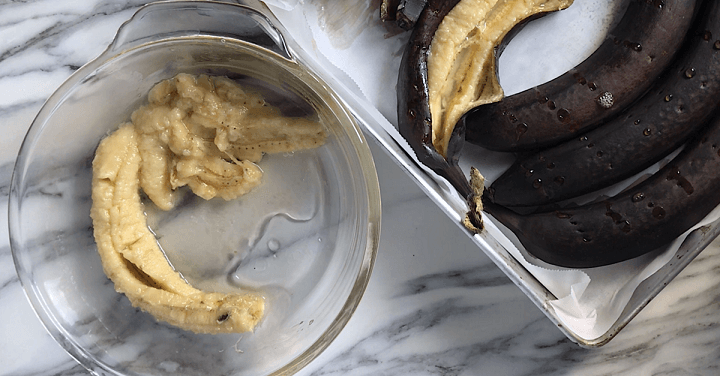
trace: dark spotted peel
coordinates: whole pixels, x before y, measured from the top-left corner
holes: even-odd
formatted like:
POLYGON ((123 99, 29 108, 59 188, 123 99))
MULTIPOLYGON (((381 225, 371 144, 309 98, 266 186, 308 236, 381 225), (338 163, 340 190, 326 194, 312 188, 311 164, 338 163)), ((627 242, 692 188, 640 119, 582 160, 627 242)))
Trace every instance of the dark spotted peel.
POLYGON ((600 202, 582 206, 529 215, 521 215, 491 202, 485 202, 485 210, 509 228, 519 239, 528 252, 540 259, 554 265, 576 268, 587 268, 607 265, 631 259, 666 245, 696 224, 720 204, 720 113, 716 114, 704 132, 696 136, 673 161, 643 182, 616 196, 600 202))
POLYGON ((453 134, 447 153, 447 159, 437 152, 432 143, 432 129, 428 93, 427 65, 431 42, 436 30, 445 16, 460 0, 453 0, 445 1, 439 0, 430 0, 422 12, 412 32, 410 39, 404 52, 400 66, 397 90, 398 94, 398 128, 401 134, 405 138, 417 155, 419 161, 450 182, 464 198, 472 194, 467 178, 458 165, 459 152, 464 142, 463 129, 456 129, 457 134, 453 134))
POLYGON ((460 121, 466 129, 466 139, 470 142, 491 150, 504 151, 525 151, 550 146, 569 139, 596 127, 617 114, 643 94, 670 63, 675 53, 680 47, 698 8, 699 0, 631 0, 625 14, 600 47, 585 61, 563 75, 547 83, 507 97, 496 103, 480 106, 468 112, 460 121))
POLYGON ((568 199, 606 187, 638 173, 669 154, 696 132, 712 115, 720 105, 720 50, 714 45, 720 36, 720 6, 717 2, 707 1, 696 23, 697 27, 691 33, 669 69, 656 81, 647 93, 619 116, 605 123, 596 129, 558 145, 521 158, 493 183, 489 199, 498 204, 508 206, 537 206, 568 199))

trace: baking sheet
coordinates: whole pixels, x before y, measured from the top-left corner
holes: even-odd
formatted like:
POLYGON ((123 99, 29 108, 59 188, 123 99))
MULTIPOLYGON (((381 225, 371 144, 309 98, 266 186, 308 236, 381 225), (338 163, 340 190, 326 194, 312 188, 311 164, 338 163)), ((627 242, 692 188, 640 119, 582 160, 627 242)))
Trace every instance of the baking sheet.
MULTIPOLYGON (((370 118, 369 128, 380 127, 396 142, 391 144, 379 137, 388 151, 400 159, 410 157, 420 169, 412 151, 392 125, 396 123, 396 102, 395 87, 400 59, 409 35, 382 24, 379 19, 378 0, 319 0, 307 3, 299 0, 266 0, 267 4, 297 42, 334 81, 364 106, 370 106, 362 112, 370 118)), ((512 268, 515 261, 527 270, 552 295, 538 305, 551 312, 563 329, 580 339, 590 341, 604 336, 616 326, 638 286, 671 260, 681 243, 683 237, 667 247, 626 262, 605 267, 584 270, 559 268, 525 257, 514 235, 492 220, 488 220, 484 234, 474 236, 478 244, 498 244, 510 253, 515 260, 493 260, 512 268)), ((507 96, 555 78, 584 60, 602 43, 607 33, 627 5, 628 0, 576 0, 569 8, 528 23, 507 46, 499 60, 499 80, 507 96)), ((466 173, 471 165, 477 167, 491 183, 512 161, 512 156, 500 153, 492 153, 467 144, 461 159, 461 166, 466 173)), ((431 181, 424 180, 416 173, 421 185, 431 186, 426 191, 458 223, 465 210, 464 200, 446 183, 429 170, 423 169, 431 181)), ((516 281, 524 291, 532 290, 531 281, 516 281)), ((717 208, 700 226, 716 219, 720 214, 717 208)))

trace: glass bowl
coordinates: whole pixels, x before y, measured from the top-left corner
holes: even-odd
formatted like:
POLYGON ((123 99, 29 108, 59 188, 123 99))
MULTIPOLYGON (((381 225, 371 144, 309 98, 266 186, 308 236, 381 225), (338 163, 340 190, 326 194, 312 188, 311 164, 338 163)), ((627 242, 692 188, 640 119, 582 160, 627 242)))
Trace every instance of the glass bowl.
POLYGON ((78 70, 48 99, 30 128, 18 155, 11 185, 9 215, 11 246, 17 272, 33 308, 51 335, 84 366, 96 374, 123 375, 230 375, 292 374, 307 364, 326 348, 346 324, 364 293, 376 255, 380 224, 380 198, 377 177, 368 146, 355 121, 335 94, 286 47, 285 36, 263 7, 203 1, 159 2, 143 7, 121 27, 113 43, 99 57, 78 70), (328 130, 328 141, 318 149, 265 156, 259 165, 265 172, 262 185, 236 201, 188 199, 180 207, 164 213, 146 204, 148 221, 171 264, 194 286, 207 290, 229 292, 239 288, 259 291, 266 300, 265 316, 252 334, 196 334, 173 327, 132 306, 105 275, 96 248, 90 216, 91 164, 98 142, 125 121, 133 110, 146 101, 146 94, 154 84, 182 72, 226 76, 262 91, 268 101, 284 109, 318 117, 328 130))

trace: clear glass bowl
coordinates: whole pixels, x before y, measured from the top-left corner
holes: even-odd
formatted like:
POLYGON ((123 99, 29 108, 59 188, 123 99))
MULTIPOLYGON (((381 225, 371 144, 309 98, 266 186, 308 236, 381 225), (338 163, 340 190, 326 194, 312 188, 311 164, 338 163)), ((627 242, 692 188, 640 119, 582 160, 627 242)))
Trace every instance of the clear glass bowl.
POLYGON ((321 353, 347 323, 365 290, 376 255, 380 224, 380 195, 375 169, 367 144, 353 117, 324 83, 287 49, 284 37, 261 7, 201 1, 158 2, 142 8, 119 30, 115 40, 104 53, 71 76, 48 100, 31 126, 20 150, 11 185, 9 215, 11 245, 17 272, 34 309, 52 336, 79 362, 96 374, 127 375, 231 375, 293 374, 321 353), (258 164, 265 172, 263 184, 248 195, 231 202, 190 199, 188 204, 167 213, 148 209, 148 220, 170 262, 191 284, 204 289, 231 291, 240 287, 258 290, 266 297, 266 314, 254 333, 213 335, 194 334, 170 326, 131 306, 128 298, 115 292, 113 284, 105 277, 94 240, 90 216, 91 162, 100 139, 129 119, 130 113, 146 100, 146 93, 157 82, 181 73, 224 75, 260 89, 269 101, 288 111, 317 115, 328 128, 328 143, 315 150, 267 156, 258 164))

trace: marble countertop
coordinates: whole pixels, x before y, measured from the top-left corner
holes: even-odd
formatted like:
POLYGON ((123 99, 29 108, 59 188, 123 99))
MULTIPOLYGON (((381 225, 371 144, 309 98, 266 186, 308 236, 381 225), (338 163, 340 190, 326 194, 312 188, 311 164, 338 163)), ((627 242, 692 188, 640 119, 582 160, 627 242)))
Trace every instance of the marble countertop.
MULTIPOLYGON (((378 171, 383 199, 382 233, 378 259, 365 295, 349 324, 329 348, 299 373, 303 375, 658 375, 717 375, 720 365, 720 241, 716 241, 693 262, 606 346, 585 350, 566 338, 544 314, 476 247, 457 225, 451 222, 381 149, 371 144, 378 171)), ((13 164, 24 135, 44 100, 74 71, 97 55, 108 45, 118 27, 142 5, 141 1, 82 0, 67 2, 41 1, 0 1, 0 195, 0 212, 6 213, 13 164)), ((30 306, 15 272, 9 244, 7 214, 0 218, 0 375, 81 375, 89 374, 48 335, 30 306)))

